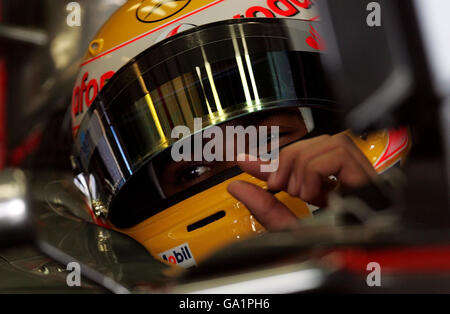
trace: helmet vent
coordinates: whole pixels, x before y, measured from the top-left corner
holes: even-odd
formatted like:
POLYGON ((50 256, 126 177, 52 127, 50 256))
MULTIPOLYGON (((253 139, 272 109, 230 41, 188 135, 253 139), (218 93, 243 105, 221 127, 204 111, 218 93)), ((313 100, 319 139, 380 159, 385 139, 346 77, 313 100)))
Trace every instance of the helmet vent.
POLYGON ((187 226, 187 231, 190 232, 191 232, 206 226, 218 220, 223 218, 226 214, 225 211, 221 211, 203 219, 192 224, 187 226))

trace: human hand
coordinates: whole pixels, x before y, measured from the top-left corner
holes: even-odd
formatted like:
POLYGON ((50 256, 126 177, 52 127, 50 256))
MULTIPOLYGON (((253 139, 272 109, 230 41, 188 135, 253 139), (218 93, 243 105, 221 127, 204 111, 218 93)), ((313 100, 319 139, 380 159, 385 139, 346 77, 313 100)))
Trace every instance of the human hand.
POLYGON ((336 178, 340 188, 356 188, 366 184, 378 174, 369 161, 348 136, 342 133, 333 136, 325 135, 310 139, 297 142, 281 150, 279 157, 279 165, 277 171, 270 173, 261 172, 261 166, 264 162, 260 160, 256 161, 242 161, 238 163, 242 170, 262 180, 267 181, 269 192, 248 182, 240 181, 235 181, 229 184, 228 191, 248 208, 265 228, 269 230, 279 230, 295 225, 297 221, 297 217, 269 191, 277 192, 282 190, 287 192, 292 196, 298 197, 308 203, 316 206, 323 207, 327 205, 329 192, 336 188, 336 184, 329 179, 331 175, 336 178))

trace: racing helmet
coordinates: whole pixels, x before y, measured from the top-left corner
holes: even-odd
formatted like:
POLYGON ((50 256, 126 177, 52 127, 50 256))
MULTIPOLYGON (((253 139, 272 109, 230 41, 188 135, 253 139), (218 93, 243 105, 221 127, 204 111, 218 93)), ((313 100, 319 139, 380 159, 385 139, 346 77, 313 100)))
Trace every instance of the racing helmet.
MULTIPOLYGON (((252 214, 226 191, 231 180, 245 180, 266 188, 266 183, 242 172, 237 166, 223 162, 214 165, 201 158, 181 162, 173 157, 174 147, 182 143, 183 150, 195 152, 195 138, 200 137, 201 147, 208 144, 201 137, 210 130, 235 124, 250 126, 255 123, 268 127, 267 118, 280 116, 295 122, 295 137, 283 142, 280 132, 279 144, 286 145, 293 141, 317 134, 336 132, 335 125, 339 115, 329 93, 320 58, 326 47, 316 29, 318 15, 314 2, 306 0, 255 0, 250 2, 237 0, 129 0, 106 23, 91 42, 81 66, 73 92, 71 109, 74 144, 72 161, 76 174, 75 183, 87 198, 93 222, 122 232, 137 240, 155 257, 165 262, 187 268, 194 266, 210 254, 230 243, 265 231, 252 214), (181 138, 173 135, 179 126, 187 128, 190 134, 181 138)), ((402 160, 411 146, 407 129, 379 131, 365 136, 349 135, 366 155, 377 170, 382 171, 402 160)), ((300 218, 310 217, 314 207, 282 191, 274 195, 300 218)))

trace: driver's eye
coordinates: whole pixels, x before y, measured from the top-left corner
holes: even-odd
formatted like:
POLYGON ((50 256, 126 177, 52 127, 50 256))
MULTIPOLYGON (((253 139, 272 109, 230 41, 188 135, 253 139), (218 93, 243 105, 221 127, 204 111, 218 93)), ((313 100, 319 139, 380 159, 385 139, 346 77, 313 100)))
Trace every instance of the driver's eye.
POLYGON ((196 166, 191 166, 186 168, 182 170, 179 176, 180 180, 184 183, 194 181, 206 173, 212 170, 211 169, 211 168, 207 166, 201 165, 194 165, 196 166))

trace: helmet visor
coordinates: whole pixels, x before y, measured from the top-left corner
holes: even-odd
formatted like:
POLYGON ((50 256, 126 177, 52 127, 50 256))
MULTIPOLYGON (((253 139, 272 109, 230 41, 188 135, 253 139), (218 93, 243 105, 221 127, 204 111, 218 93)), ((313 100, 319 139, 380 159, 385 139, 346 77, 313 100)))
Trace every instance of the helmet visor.
MULTIPOLYGON (((144 186, 144 196, 153 193, 142 217, 148 217, 170 205, 167 199, 181 200, 180 194, 188 196, 184 191, 169 193, 159 184, 163 175, 154 164, 157 156, 162 160, 170 158, 166 151, 180 139, 172 134, 176 126, 187 127, 192 134, 215 125, 221 125, 237 119, 245 119, 249 114, 275 109, 298 107, 321 108, 333 108, 326 85, 318 51, 307 43, 315 22, 287 19, 252 19, 225 21, 199 27, 168 39, 148 49, 131 61, 115 75, 99 94, 82 122, 75 141, 74 154, 79 171, 94 177, 97 183, 93 199, 100 199, 109 209, 112 216, 118 211, 129 211, 130 207, 118 209, 128 202, 120 201, 132 198, 127 191, 136 190, 137 185, 144 186)), ((136 219, 126 225, 138 222, 144 218, 136 219)), ((222 173, 223 181, 228 177, 222 173)))

